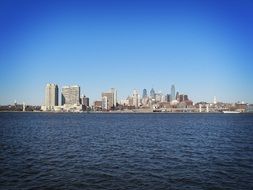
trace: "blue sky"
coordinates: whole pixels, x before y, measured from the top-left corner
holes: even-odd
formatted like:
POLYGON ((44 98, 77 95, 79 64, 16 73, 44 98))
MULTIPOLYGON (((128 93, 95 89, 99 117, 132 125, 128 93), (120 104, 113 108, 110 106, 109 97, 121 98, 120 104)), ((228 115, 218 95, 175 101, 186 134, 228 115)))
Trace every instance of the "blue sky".
POLYGON ((1 0, 0 5, 0 90, 0 104, 10 104, 15 100, 29 104, 42 104, 44 99, 44 88, 47 83, 55 83, 59 86, 77 84, 81 86, 82 94, 86 94, 92 100, 99 99, 102 92, 114 86, 118 91, 119 98, 124 98, 131 94, 133 89, 137 89, 142 92, 142 88, 160 90, 164 93, 169 93, 171 84, 175 84, 177 91, 188 95, 194 102, 203 100, 212 101, 214 95, 218 100, 229 102, 242 101, 253 103, 253 1, 249 0, 231 1, 214 0, 206 1, 190 1, 184 0, 164 1, 55 1, 1 0))

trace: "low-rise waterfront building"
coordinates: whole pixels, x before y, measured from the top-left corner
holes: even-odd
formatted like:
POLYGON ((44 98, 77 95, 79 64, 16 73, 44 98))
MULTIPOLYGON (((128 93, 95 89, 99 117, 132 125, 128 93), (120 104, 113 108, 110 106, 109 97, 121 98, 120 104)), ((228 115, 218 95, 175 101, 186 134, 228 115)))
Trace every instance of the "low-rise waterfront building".
POLYGON ((96 101, 94 101, 93 110, 96 111, 102 111, 102 101, 98 100, 96 101))

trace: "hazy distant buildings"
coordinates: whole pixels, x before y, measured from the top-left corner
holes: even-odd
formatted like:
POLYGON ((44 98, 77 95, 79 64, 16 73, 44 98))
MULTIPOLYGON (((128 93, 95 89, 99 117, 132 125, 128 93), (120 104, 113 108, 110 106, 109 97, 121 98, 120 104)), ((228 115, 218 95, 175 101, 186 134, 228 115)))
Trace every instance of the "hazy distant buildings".
POLYGON ((129 106, 129 99, 122 99, 120 102, 121 105, 125 107, 129 106))
POLYGON ((149 107, 149 97, 146 97, 142 98, 141 102, 143 107, 149 107))
POLYGON ((150 92, 150 97, 151 99, 155 99, 155 90, 152 88, 150 92))
POLYGON ((175 87, 175 85, 172 85, 171 88, 171 97, 170 95, 171 100, 170 101, 176 100, 175 87))
POLYGON ((58 106, 58 91, 59 93, 58 86, 55 84, 47 84, 45 88, 45 103, 43 108, 46 112, 46 110, 51 111, 49 110, 54 110, 54 107, 57 106, 58 106))
POLYGON ((183 101, 189 101, 188 96, 189 95, 184 95, 183 98, 184 96, 183 100, 184 99, 183 101))
POLYGON ((155 102, 161 102, 162 100, 162 93, 160 92, 156 93, 155 94, 155 102))
POLYGON ((253 104, 249 104, 246 109, 246 113, 247 112, 253 113, 253 104))
POLYGON ((140 107, 139 106, 139 99, 137 90, 134 90, 133 93, 133 106, 136 108, 140 107))
POLYGON ((185 95, 181 94, 179 96, 179 102, 183 102, 184 100, 184 96, 185 95))
POLYGON ((77 85, 73 85, 75 86, 66 86, 62 87, 62 105, 80 105, 80 87, 77 85))
POLYGON ((179 101, 178 99, 179 102, 188 101, 189 99, 188 100, 188 95, 180 94, 179 97, 179 101))
POLYGON ((170 102, 171 98, 171 96, 172 95, 168 94, 166 96, 166 101, 169 102, 170 102))
POLYGON ((179 92, 177 92, 176 95, 176 99, 179 103, 179 92))
POLYGON ((143 97, 143 99, 147 97, 147 90, 145 89, 143 89, 142 99, 143 97))
POLYGON ((165 94, 164 96, 163 93, 161 97, 161 102, 167 102, 167 98, 165 94))
POLYGON ((217 100, 215 95, 214 97, 213 104, 217 104, 217 100))
POLYGON ((133 97, 132 96, 128 96, 127 100, 128 102, 128 106, 134 106, 133 101, 133 97))
MULTIPOLYGON (((149 99, 147 89, 143 89, 142 99, 140 99, 139 105, 141 102, 141 106, 144 107, 149 107, 149 99)), ((150 93, 153 94, 153 92, 150 93)))

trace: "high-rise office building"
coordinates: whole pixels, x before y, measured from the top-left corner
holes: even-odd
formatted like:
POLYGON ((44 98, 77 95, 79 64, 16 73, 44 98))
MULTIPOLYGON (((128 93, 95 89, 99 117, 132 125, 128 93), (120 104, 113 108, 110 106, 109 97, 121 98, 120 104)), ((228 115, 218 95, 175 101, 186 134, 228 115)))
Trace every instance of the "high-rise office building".
POLYGON ((113 93, 113 106, 116 107, 117 105, 117 90, 115 88, 111 88, 111 93, 113 93))
POLYGON ((50 110, 54 109, 54 106, 58 106, 58 86, 55 84, 47 84, 45 88, 45 104, 46 110, 50 110))
POLYGON ((150 95, 151 99, 155 99, 155 90, 152 88, 150 92, 150 95))
POLYGON ((138 94, 137 90, 134 90, 133 93, 133 106, 135 106, 135 108, 138 108, 139 104, 139 100, 138 102, 139 98, 138 100, 138 94))
POLYGON ((108 100, 107 96, 103 96, 102 99, 102 110, 108 110, 108 100))
POLYGON ((80 105, 80 87, 78 85, 74 85, 72 86, 66 86, 62 87, 62 105, 80 105))
POLYGON ((82 105, 87 106, 85 107, 89 107, 89 98, 84 95, 81 97, 81 101, 80 101, 82 105))
POLYGON ((171 101, 176 100, 175 87, 175 85, 172 85, 171 88, 171 95, 170 98, 171 96, 171 101))
POLYGON ((109 110, 113 108, 114 106, 114 93, 112 92, 103 92, 101 95, 103 100, 104 98, 105 100, 105 96, 107 99, 107 110, 109 110))
POLYGON ((103 100, 103 97, 107 97, 107 109, 109 110, 115 108, 117 105, 117 90, 115 88, 111 88, 108 92, 103 92, 101 95, 103 100))
POLYGON ((166 101, 169 102, 170 102, 171 98, 170 94, 167 94, 166 97, 166 101))
POLYGON ((179 101, 180 95, 179 97, 179 92, 177 92, 176 95, 176 100, 179 101))
POLYGON ((144 89, 143 90, 142 98, 146 98, 147 96, 147 91, 148 90, 144 89))

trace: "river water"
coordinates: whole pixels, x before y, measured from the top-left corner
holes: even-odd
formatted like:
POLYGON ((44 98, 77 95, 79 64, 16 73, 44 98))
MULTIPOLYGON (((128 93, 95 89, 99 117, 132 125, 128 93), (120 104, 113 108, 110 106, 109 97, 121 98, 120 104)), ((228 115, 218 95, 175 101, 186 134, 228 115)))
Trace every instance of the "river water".
POLYGON ((93 189, 137 189, 190 189, 194 190, 201 189, 253 189, 253 114, 164 114, 160 113, 140 114, 102 114, 40 113, 0 113, 0 189, 93 189))

